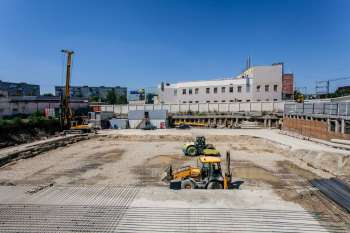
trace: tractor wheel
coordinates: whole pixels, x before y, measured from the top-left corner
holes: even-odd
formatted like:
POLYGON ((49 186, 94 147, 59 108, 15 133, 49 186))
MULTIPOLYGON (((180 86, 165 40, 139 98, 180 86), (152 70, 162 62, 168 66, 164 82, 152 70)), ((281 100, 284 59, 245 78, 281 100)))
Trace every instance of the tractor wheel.
POLYGON ((197 154, 197 150, 195 146, 189 146, 186 151, 187 155, 192 156, 196 156, 197 154))
POLYGON ((188 180, 183 180, 181 183, 181 189, 194 189, 194 185, 192 181, 188 180))
POLYGON ((210 182, 207 187, 207 189, 223 189, 223 187, 221 183, 213 181, 214 182, 210 182))

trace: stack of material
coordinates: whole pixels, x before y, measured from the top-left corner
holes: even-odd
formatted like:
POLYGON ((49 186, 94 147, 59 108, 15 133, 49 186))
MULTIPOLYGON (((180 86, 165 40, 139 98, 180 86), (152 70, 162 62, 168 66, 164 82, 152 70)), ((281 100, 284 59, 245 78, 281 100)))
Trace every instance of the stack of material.
POLYGON ((239 124, 239 126, 240 128, 245 129, 257 129, 262 128, 259 124, 258 122, 244 121, 243 120, 241 124, 239 124))
POLYGON ((330 178, 332 179, 316 179, 311 181, 312 185, 319 189, 322 193, 332 200, 345 209, 350 213, 350 188, 349 184, 345 183, 345 182, 335 178, 330 178))

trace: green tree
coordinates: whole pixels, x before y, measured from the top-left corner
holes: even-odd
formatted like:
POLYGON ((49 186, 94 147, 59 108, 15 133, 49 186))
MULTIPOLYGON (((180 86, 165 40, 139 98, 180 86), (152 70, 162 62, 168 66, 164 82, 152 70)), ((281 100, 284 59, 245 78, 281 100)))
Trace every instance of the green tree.
POLYGON ((101 99, 97 96, 91 96, 90 99, 91 102, 99 102, 99 99, 101 99))
POLYGON ((117 96, 113 88, 112 90, 110 90, 107 94, 106 98, 106 102, 109 104, 117 104, 117 96))
POLYGON ((122 95, 120 96, 118 96, 117 99, 117 104, 127 104, 127 100, 126 96, 122 95))

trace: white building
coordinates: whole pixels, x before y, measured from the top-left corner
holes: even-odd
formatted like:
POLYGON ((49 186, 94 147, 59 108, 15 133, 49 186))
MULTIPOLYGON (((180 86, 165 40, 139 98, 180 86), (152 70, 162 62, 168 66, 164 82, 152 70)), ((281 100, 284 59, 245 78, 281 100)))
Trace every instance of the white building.
POLYGON ((262 101, 280 101, 282 98, 282 88, 283 66, 282 62, 268 66, 257 66, 249 68, 239 75, 235 77, 226 79, 205 81, 195 81, 170 84, 161 84, 159 87, 159 97, 161 103, 220 103, 239 102, 262 101))

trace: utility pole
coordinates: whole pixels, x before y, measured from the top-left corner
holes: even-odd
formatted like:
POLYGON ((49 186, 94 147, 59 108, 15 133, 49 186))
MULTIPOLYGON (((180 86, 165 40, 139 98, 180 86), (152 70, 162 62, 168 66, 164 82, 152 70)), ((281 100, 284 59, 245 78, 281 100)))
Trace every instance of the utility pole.
POLYGON ((61 103, 61 128, 64 129, 69 129, 71 124, 72 114, 70 107, 70 86, 71 74, 72 56, 74 53, 74 51, 68 50, 61 50, 61 52, 67 54, 66 75, 65 89, 64 96, 62 92, 61 103))

